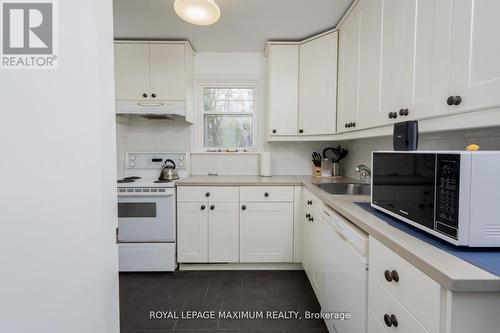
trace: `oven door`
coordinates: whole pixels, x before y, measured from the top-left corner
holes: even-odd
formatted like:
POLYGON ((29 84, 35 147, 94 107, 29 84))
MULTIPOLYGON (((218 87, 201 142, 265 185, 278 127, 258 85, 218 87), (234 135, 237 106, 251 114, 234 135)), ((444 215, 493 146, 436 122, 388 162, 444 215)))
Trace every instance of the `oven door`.
POLYGON ((372 204, 398 215, 427 228, 434 230, 435 180, 436 154, 416 153, 396 153, 373 153, 373 173, 372 204))
POLYGON ((166 189, 165 193, 151 194, 140 194, 134 195, 118 196, 118 202, 119 242, 175 242, 175 237, 176 233, 175 226, 175 189, 166 189))

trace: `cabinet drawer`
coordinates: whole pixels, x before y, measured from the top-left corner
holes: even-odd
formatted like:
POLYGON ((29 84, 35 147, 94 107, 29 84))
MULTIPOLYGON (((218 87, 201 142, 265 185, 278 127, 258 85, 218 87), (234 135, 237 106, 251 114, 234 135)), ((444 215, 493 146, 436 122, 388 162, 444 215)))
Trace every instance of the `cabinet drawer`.
POLYGON ((178 187, 177 192, 177 202, 201 202, 205 201, 230 202, 239 202, 239 187, 221 187, 209 186, 207 187, 178 187))
POLYGON ((405 306, 424 326, 429 332, 439 332, 441 286, 433 280, 374 238, 370 236, 369 245, 369 270, 377 280, 405 306), (391 272, 397 272, 398 282, 394 280, 390 282, 385 278, 385 270, 392 274, 388 275, 389 280, 395 275, 391 272))
MULTIPOLYGON (((428 332, 414 316, 408 312, 388 290, 370 273, 368 287, 369 292, 368 299, 368 313, 375 317, 368 321, 374 321, 375 319, 386 328, 387 332, 421 333, 426 333, 428 332), (392 316, 397 320, 397 327, 394 325, 390 327, 385 323, 384 318, 385 315, 392 316)), ((380 325, 377 329, 369 329, 368 332, 382 332, 380 325)))
POLYGON ((249 187, 240 187, 240 201, 245 202, 293 202, 293 187, 289 186, 253 186, 249 187))

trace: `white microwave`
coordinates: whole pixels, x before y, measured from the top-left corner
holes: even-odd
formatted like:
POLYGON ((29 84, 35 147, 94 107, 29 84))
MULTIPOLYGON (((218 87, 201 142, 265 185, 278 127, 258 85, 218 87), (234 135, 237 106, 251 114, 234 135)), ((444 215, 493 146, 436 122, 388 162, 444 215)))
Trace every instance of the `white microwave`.
POLYGON ((410 151, 406 152, 383 151, 372 153, 372 187, 371 206, 457 246, 482 247, 500 247, 500 151, 483 151, 475 152, 453 151, 410 151))

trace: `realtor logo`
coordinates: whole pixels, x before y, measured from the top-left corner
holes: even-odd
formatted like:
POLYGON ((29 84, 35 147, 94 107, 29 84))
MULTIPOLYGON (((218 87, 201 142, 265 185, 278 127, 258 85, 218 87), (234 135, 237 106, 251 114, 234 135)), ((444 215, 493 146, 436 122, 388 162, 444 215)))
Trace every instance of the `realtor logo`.
POLYGON ((18 0, 0 0, 1 8, 1 16, 2 22, 1 26, 2 46, 1 54, 2 58, 0 67, 3 69, 28 69, 47 68, 52 69, 57 68, 56 43, 55 5, 54 0, 32 0, 29 2, 25 2, 18 0))

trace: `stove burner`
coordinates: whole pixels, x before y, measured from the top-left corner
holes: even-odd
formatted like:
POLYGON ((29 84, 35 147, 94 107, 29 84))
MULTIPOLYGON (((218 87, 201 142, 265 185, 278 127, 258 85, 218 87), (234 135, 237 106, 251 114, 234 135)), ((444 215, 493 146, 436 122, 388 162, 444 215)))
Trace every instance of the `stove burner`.
POLYGON ((129 177, 125 177, 122 179, 127 180, 136 180, 141 179, 141 177, 135 176, 131 176, 129 177))
POLYGON ((129 177, 124 177, 123 179, 117 180, 117 183, 131 183, 135 182, 135 180, 141 179, 141 177, 133 176, 129 177))
POLYGON ((124 183, 131 183, 135 182, 135 180, 129 179, 119 179, 121 180, 117 180, 118 185, 119 184, 124 183))

